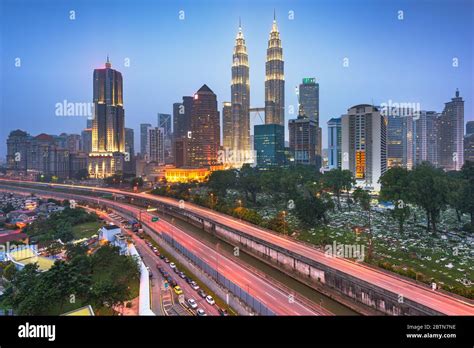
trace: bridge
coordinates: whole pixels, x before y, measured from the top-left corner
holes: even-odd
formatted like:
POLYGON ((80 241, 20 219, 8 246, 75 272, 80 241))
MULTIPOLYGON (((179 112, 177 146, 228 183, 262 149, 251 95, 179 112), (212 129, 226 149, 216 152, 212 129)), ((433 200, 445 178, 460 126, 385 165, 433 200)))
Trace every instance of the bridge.
POLYGON ((170 215, 193 224, 243 250, 253 255, 263 261, 324 293, 337 295, 337 299, 348 305, 352 304, 384 314, 395 315, 474 315, 474 302, 442 291, 435 291, 423 284, 420 284, 388 272, 370 267, 366 265, 341 258, 326 256, 324 252, 312 246, 221 213, 186 202, 170 198, 143 193, 124 192, 117 189, 85 186, 81 185, 49 184, 0 179, 0 184, 53 188, 67 191, 94 194, 110 193, 127 197, 135 203, 145 206, 153 206, 170 215))

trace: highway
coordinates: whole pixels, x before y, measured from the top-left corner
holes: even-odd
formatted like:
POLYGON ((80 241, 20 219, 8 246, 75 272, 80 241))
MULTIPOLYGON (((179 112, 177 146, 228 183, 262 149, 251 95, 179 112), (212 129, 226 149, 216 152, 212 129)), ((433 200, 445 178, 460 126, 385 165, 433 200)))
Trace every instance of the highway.
MULTIPOLYGON (((435 291, 405 279, 345 259, 327 257, 322 251, 287 237, 282 236, 273 232, 218 212, 186 202, 182 209, 205 216, 209 219, 252 236, 257 237, 268 243, 276 245, 308 258, 375 286, 416 302, 441 313, 448 315, 474 315, 474 305, 468 302, 450 295, 435 291)), ((55 187, 69 189, 78 189, 130 196, 168 204, 175 207, 179 208, 179 201, 171 198, 141 193, 132 193, 110 188, 102 188, 77 185, 55 184, 46 184, 55 187)), ((24 184, 39 186, 46 185, 41 183, 23 181, 24 184)), ((19 181, 0 179, 5 182, 17 182, 19 181)))
MULTIPOLYGON (((312 303, 308 305, 309 300, 300 299, 300 294, 293 292, 289 292, 274 284, 268 278, 263 278, 248 268, 220 254, 215 250, 163 219, 153 223, 152 219, 153 215, 139 208, 132 205, 116 202, 105 199, 66 193, 65 195, 77 197, 77 200, 88 200, 107 205, 115 210, 114 206, 122 209, 135 218, 139 216, 141 210, 141 221, 153 230, 157 235, 150 234, 156 241, 162 230, 169 234, 178 242, 210 265, 218 269, 220 273, 257 299, 278 315, 332 315, 329 311, 312 303)), ((211 306, 203 299, 182 279, 177 276, 166 263, 153 253, 151 249, 139 238, 134 233, 130 233, 145 263, 152 270, 154 277, 161 276, 156 268, 157 263, 171 274, 185 293, 186 298, 193 297, 200 308, 204 308, 206 312, 212 315, 218 314, 215 306, 211 306)), ((156 311, 160 306, 156 303, 158 296, 159 283, 155 280, 152 295, 152 307, 156 311)), ((61 193, 49 192, 42 196, 53 197, 61 197, 61 193)), ((124 215, 121 211, 116 211, 120 215, 124 215)))

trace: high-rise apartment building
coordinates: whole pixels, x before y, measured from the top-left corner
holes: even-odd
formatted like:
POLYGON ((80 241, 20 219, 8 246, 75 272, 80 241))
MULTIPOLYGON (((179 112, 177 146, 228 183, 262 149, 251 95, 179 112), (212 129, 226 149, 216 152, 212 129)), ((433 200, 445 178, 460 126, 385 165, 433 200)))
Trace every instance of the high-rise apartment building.
POLYGON ((342 138, 341 142, 342 164, 342 169, 351 171, 355 178, 358 186, 372 190, 380 190, 379 177, 384 174, 387 168, 386 118, 382 116, 377 108, 371 105, 363 104, 351 107, 346 114, 341 116, 342 138))
POLYGON ((332 118, 327 122, 328 128, 328 168, 330 169, 341 168, 341 163, 342 159, 341 154, 341 141, 342 137, 341 126, 341 118, 332 118))

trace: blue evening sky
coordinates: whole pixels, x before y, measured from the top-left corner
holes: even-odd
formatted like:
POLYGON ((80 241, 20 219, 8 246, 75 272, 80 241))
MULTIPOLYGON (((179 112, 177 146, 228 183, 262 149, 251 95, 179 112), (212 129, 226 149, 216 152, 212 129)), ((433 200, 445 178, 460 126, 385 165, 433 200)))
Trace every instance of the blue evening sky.
MULTIPOLYGON (((263 106, 266 46, 275 8, 283 45, 285 65, 287 120, 297 116, 289 113, 288 105, 297 105, 295 89, 303 77, 315 77, 320 85, 320 125, 323 129, 323 147, 327 147, 327 120, 342 115, 350 106, 361 103, 406 102, 419 102, 422 109, 442 111, 445 102, 449 101, 458 87, 465 101, 465 120, 473 120, 473 64, 474 2, 470 0, 285 0, 198 0, 186 1, 104 0, 61 1, 53 0, 0 0, 1 39, 0 44, 0 157, 5 158, 7 133, 18 128, 36 134, 80 133, 86 122, 84 117, 56 117, 55 104, 64 100, 71 102, 92 102, 92 69, 102 67, 108 53, 114 68, 122 72, 124 80, 124 102, 126 126, 135 129, 135 149, 139 149, 139 123, 156 123, 157 113, 172 113, 172 103, 180 101, 183 95, 192 95, 204 82, 217 94, 220 111, 223 101, 230 101, 230 82, 233 45, 240 15, 247 44, 250 64, 251 106, 263 106), (342 67, 345 56, 349 59, 349 68, 342 67), (398 20, 398 10, 403 10, 404 20, 398 20), (21 67, 15 67, 16 58, 21 58, 21 67), (71 10, 75 11, 75 20, 69 20, 71 10), (453 67, 454 57, 458 58, 459 66, 453 67), (180 10, 184 11, 184 21, 179 18, 180 10), (289 18, 289 11, 293 11, 294 19, 289 18), (123 65, 128 57, 130 67, 123 65)), ((252 124, 262 122, 255 116, 252 124)))

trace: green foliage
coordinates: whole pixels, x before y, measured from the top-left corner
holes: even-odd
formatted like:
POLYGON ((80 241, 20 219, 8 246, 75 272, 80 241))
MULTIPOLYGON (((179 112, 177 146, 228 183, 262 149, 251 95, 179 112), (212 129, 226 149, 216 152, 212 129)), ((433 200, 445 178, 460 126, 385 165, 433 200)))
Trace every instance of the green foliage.
POLYGON ((51 269, 45 272, 39 272, 37 264, 27 264, 22 271, 13 272, 11 283, 4 296, 3 303, 9 305, 14 308, 15 312, 21 315, 57 315, 63 313, 65 308, 71 306, 71 300, 74 299, 73 304, 76 308, 88 303, 93 304, 94 308, 99 311, 130 300, 132 284, 139 282, 139 271, 137 261, 129 256, 123 256, 118 253, 118 249, 110 246, 103 246, 90 256, 85 253, 83 249, 76 247, 69 247, 68 252, 69 262, 61 261, 56 261, 51 269))
POLYGON ((68 207, 61 212, 57 212, 50 215, 49 218, 42 217, 37 219, 31 224, 24 228, 24 232, 30 236, 35 241, 40 241, 45 242, 60 239, 64 242, 68 242, 74 238, 72 231, 72 227, 83 223, 100 221, 95 213, 90 214, 81 208, 72 209, 68 207))
POLYGON ((341 206, 340 197, 342 190, 349 191, 354 184, 354 179, 351 172, 349 170, 333 169, 324 174, 323 178, 322 178, 324 186, 332 192, 336 196, 337 200, 338 209, 341 210, 341 206))

